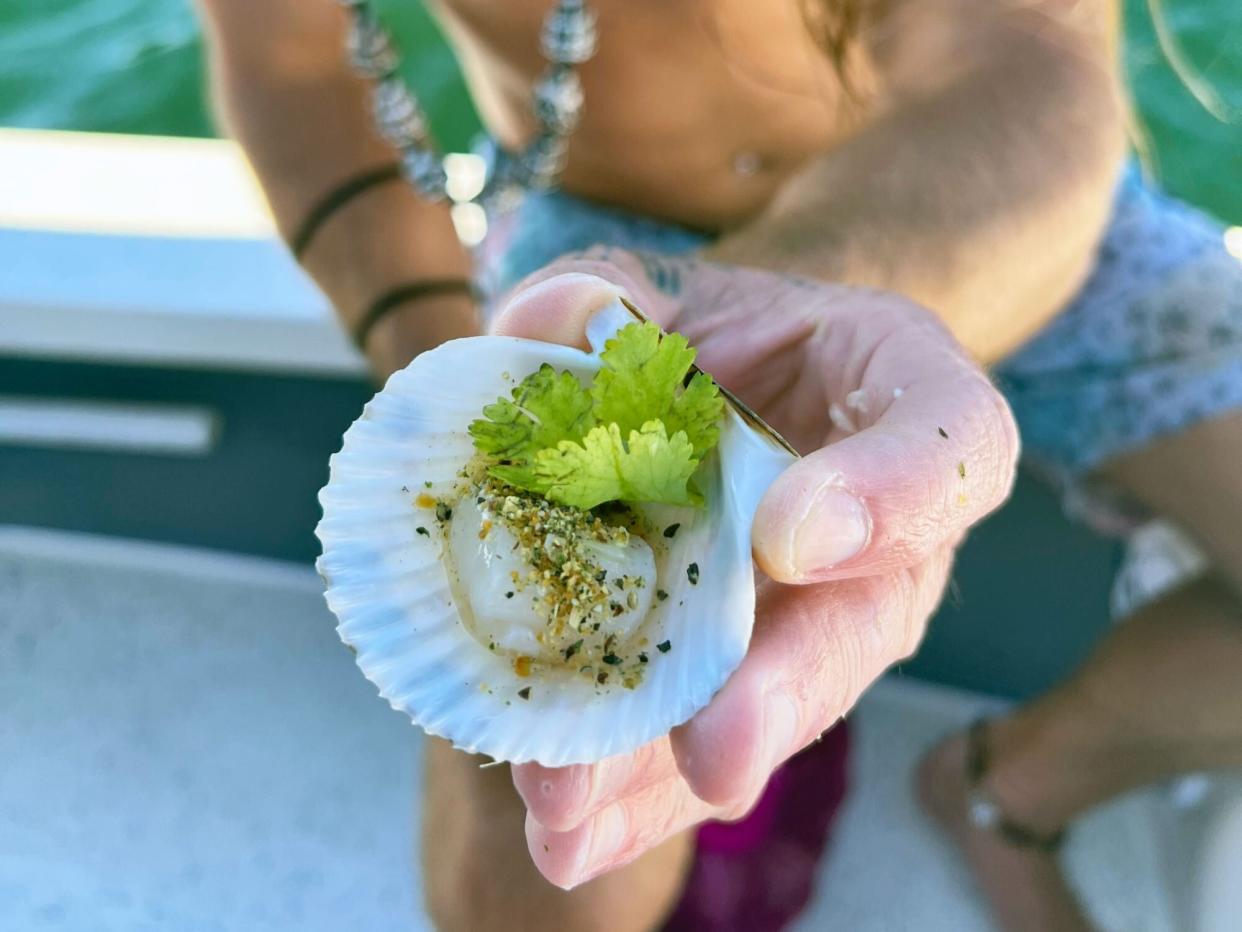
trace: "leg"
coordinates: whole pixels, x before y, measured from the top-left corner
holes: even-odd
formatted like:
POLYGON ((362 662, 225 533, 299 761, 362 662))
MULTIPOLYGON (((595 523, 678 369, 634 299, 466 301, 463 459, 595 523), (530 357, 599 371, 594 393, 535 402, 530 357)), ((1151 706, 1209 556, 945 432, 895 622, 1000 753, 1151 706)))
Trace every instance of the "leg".
MULTIPOLYGON (((1242 416, 1234 414, 1196 427, 1108 465, 1105 475, 1193 533, 1213 558, 1223 582, 1205 581, 1186 588, 1150 606, 1112 632, 1091 659, 1069 682, 992 727, 993 765, 987 784, 1011 819, 1048 833, 1085 810, 1124 791, 1190 770, 1242 767, 1242 612, 1231 590, 1242 591, 1242 440, 1242 416)), ((965 818, 964 738, 954 737, 938 746, 924 761, 919 774, 922 802, 960 844, 1006 929, 1077 929, 1087 927, 1051 856, 1013 848, 992 834, 972 828, 965 818)))
POLYGON ((482 759, 453 750, 441 739, 428 739, 425 761, 423 868, 426 905, 439 930, 476 932, 563 929, 572 932, 636 932, 656 928, 673 907, 680 892, 691 855, 691 836, 687 834, 673 839, 628 866, 566 893, 550 884, 533 867, 525 840, 525 807, 513 787, 508 766, 479 769, 482 759))
POLYGON ((1235 412, 1220 418, 1203 422, 1104 466, 1103 477, 1129 492, 1155 512, 1173 520, 1198 539, 1224 578, 1242 595, 1242 412, 1235 412))
MULTIPOLYGON (((1242 766, 1242 615, 1219 584, 1202 581, 1153 604, 1111 632, 1085 666, 1063 685, 990 727, 993 762, 985 783, 1010 819, 1048 835, 1086 810, 1123 792, 1187 771, 1242 766)), ((922 804, 959 844, 1004 930, 1076 930, 1089 928, 1050 854, 1014 847, 990 831, 974 828, 966 819, 965 741, 958 735, 940 744, 923 760, 918 777, 922 804)))

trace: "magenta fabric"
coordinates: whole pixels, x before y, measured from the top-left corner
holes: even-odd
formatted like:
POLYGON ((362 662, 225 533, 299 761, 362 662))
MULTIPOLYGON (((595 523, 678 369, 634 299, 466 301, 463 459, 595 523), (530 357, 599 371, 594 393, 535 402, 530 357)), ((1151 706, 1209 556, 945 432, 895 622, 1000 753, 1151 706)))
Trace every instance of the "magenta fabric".
POLYGON ((665 932, 774 932, 785 928, 808 904, 833 821, 846 792, 848 780, 849 733, 845 722, 841 722, 818 742, 798 754, 772 775, 757 805, 747 817, 736 823, 705 823, 698 831, 695 857, 683 896, 664 928, 665 932))

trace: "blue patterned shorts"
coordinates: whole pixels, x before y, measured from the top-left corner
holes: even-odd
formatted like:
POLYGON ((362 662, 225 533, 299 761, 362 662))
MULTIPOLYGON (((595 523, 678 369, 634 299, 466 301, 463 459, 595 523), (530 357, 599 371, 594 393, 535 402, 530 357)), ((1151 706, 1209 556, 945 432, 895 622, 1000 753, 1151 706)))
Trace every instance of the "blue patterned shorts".
MULTIPOLYGON (((1043 330, 994 369, 995 380, 1013 408, 1023 438, 1025 462, 1073 492, 1081 488, 1079 480, 1108 459, 1242 406, 1242 263, 1225 249, 1224 229, 1209 217, 1153 189, 1130 167, 1119 184, 1110 225, 1100 245, 1094 270, 1077 297, 1043 330)), ((668 254, 689 253, 708 242, 704 235, 656 220, 605 207, 563 193, 532 193, 495 222, 478 255, 483 290, 495 296, 560 255, 598 244, 668 254)), ((1103 500, 1096 495, 1077 499, 1087 517, 1101 529, 1123 531, 1130 525, 1122 509, 1100 507, 1103 500)))

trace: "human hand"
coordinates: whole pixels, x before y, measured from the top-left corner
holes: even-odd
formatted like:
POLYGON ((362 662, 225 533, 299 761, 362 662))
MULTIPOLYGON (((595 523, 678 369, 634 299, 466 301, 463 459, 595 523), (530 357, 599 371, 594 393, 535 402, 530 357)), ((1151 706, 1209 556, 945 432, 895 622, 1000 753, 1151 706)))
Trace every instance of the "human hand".
POLYGON ((585 346, 584 327, 591 314, 621 291, 663 327, 680 331, 698 348, 698 364, 745 401, 806 455, 783 472, 761 501, 752 529, 754 556, 760 568, 754 634, 746 658, 709 705, 665 738, 596 764, 550 769, 533 763, 513 767, 514 782, 527 807, 526 833, 530 854, 543 876, 567 889, 631 861, 671 836, 704 820, 739 818, 753 805, 773 770, 848 712, 865 689, 892 664, 913 653, 942 594, 955 548, 969 527, 1007 498, 1014 476, 1019 441, 1007 404, 931 314, 897 296, 798 279, 758 270, 599 249, 578 258, 560 260, 526 281, 493 324, 496 333, 585 346))

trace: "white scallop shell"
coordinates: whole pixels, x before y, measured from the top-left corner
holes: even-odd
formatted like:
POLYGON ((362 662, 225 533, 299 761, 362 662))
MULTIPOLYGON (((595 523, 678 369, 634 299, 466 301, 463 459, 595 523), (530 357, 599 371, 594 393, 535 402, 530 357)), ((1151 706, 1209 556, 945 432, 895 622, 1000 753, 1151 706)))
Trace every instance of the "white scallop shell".
POLYGON ((594 352, 516 338, 487 336, 452 341, 422 355, 392 377, 345 434, 341 451, 331 458, 329 482, 319 495, 324 515, 316 530, 324 551, 317 564, 342 640, 355 649, 359 666, 386 699, 429 733, 447 738, 458 748, 513 762, 537 761, 549 767, 590 762, 633 750, 690 718, 718 691, 745 654, 754 620, 754 590, 749 527, 761 495, 793 456, 762 430, 750 427, 751 413, 728 404, 719 445, 698 480, 709 504, 703 509, 662 509, 651 517, 661 526, 680 520, 681 528, 657 559, 658 585, 670 595, 651 610, 644 632, 650 646, 669 639, 671 652, 648 651, 652 658, 638 687, 598 686, 585 677, 518 678, 508 657, 491 652, 468 631, 459 617, 440 534, 420 535, 415 527, 431 524, 413 507, 417 493, 446 494, 474 451, 466 428, 486 404, 509 392, 514 383, 546 362, 588 381, 600 365, 598 355, 606 339, 634 318, 618 301, 594 316, 587 333, 594 352), (690 584, 686 570, 691 561, 700 566, 699 584, 690 584), (529 685, 529 700, 516 696, 529 685))

